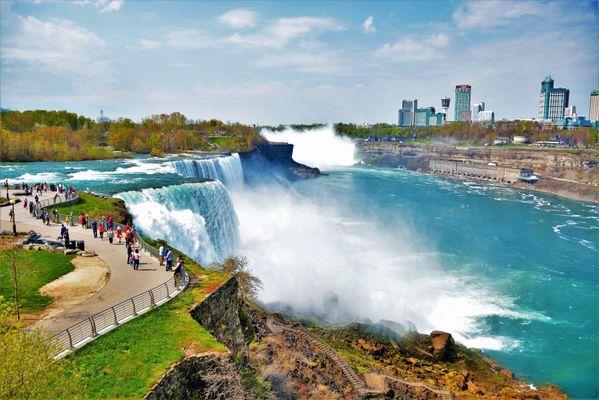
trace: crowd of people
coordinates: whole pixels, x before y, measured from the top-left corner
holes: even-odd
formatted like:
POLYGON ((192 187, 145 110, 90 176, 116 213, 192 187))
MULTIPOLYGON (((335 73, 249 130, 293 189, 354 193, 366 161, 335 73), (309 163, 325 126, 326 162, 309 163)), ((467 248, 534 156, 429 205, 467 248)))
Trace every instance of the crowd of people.
MULTIPOLYGON (((31 185, 24 183, 15 185, 15 189, 23 190, 27 196, 33 196, 33 199, 24 198, 23 207, 29 211, 33 216, 41 219, 44 225, 60 224, 60 234, 58 238, 67 247, 72 245, 68 226, 75 225, 75 217, 72 211, 60 222, 61 216, 57 209, 49 211, 47 206, 42 207, 41 196, 49 191, 56 192, 54 196, 54 203, 59 202, 61 194, 65 201, 76 197, 77 191, 76 187, 44 182, 39 182, 31 185)), ((84 229, 91 229, 94 238, 98 238, 103 242, 105 238, 110 245, 124 243, 127 256, 127 264, 131 265, 134 270, 139 270, 142 255, 139 244, 138 234, 134 226, 115 223, 112 216, 97 218, 93 218, 82 212, 78 218, 79 225, 84 229)), ((175 275, 180 274, 183 267, 184 260, 180 256, 175 260, 174 251, 166 246, 160 246, 159 252, 160 266, 165 266, 165 271, 173 271, 173 263, 175 263, 174 270, 175 275)), ((7 189, 9 184, 5 179, 4 185, 7 189)))

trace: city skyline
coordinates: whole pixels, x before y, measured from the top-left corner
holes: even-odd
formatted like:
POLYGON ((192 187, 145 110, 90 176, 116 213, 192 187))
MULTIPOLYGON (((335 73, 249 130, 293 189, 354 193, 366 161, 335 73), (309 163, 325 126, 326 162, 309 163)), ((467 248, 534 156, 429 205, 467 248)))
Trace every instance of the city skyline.
POLYGON ((419 99, 420 104, 440 108, 440 99, 445 96, 453 98, 448 117, 454 121, 455 85, 472 85, 471 103, 486 102, 499 119, 534 118, 538 113, 538 85, 548 74, 570 91, 570 105, 576 106, 579 115, 589 115, 589 94, 598 87, 599 33, 597 2, 511 1, 459 2, 354 2, 350 8, 334 2, 286 3, 235 2, 176 2, 162 3, 119 0, 93 0, 73 2, 37 0, 1 2, 0 81, 0 107, 15 109, 65 109, 96 118, 101 109, 109 118, 128 117, 138 120, 151 114, 180 111, 190 118, 212 118, 258 124, 328 122, 397 122, 397 110, 402 99, 419 99))

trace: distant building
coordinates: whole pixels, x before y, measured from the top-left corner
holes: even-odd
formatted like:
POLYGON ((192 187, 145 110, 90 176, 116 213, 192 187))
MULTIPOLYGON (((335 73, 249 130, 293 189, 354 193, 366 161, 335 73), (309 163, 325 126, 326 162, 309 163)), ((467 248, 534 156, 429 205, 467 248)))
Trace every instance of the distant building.
POLYGON ((590 99, 589 112, 589 117, 588 119, 593 122, 599 121, 599 90, 593 90, 591 93, 590 99))
POLYGON ((478 114, 483 111, 485 110, 485 103, 483 102, 479 102, 481 103, 477 103, 473 104, 472 109, 472 121, 474 122, 478 121, 478 114))
POLYGON ((471 85, 457 85, 455 89, 455 117, 456 121, 468 121, 468 122, 472 120, 471 107, 471 85))
POLYGON ((424 108, 420 108, 416 109, 415 114, 415 123, 414 125, 418 127, 425 127, 429 126, 430 118, 435 115, 435 108, 433 107, 426 107, 424 108))
POLYGON ((548 75, 541 84, 541 92, 539 98, 539 111, 538 118, 544 120, 549 120, 554 121, 564 119, 565 115, 565 110, 569 103, 569 90, 564 88, 554 88, 554 80, 548 75))
POLYGON ((479 112, 477 118, 477 122, 484 123, 489 123, 493 124, 495 121, 495 116, 494 111, 490 110, 484 110, 479 112))
POLYGON ((509 137, 498 137, 494 140, 494 144, 507 144, 511 143, 511 138, 509 137))
POLYGON ((415 126, 415 112, 418 106, 418 102, 415 98, 414 100, 403 100, 401 109, 399 110, 398 121, 398 126, 415 126))
POLYGON ((446 114, 444 113, 437 113, 435 114, 430 116, 429 119, 429 126, 436 126, 443 125, 446 121, 446 114))
POLYGON ((522 136, 514 136, 513 138, 513 142, 516 144, 526 144, 530 143, 530 139, 528 137, 522 136))
POLYGON ((571 118, 576 119, 576 106, 565 107, 565 118, 571 118))

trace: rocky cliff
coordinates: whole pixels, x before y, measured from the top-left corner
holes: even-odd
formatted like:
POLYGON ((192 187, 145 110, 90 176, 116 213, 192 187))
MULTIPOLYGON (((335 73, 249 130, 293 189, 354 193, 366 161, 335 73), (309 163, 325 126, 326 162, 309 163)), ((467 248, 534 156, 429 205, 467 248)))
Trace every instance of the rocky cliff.
POLYGON ((531 168, 541 179, 533 186, 519 182, 510 185, 515 187, 545 192, 580 200, 599 202, 599 152, 595 150, 581 149, 542 149, 530 147, 500 147, 496 146, 480 147, 455 146, 431 144, 408 144, 392 142, 359 142, 357 148, 360 157, 366 164, 387 167, 402 167, 412 170, 424 172, 429 170, 430 159, 445 160, 458 160, 481 165, 495 164, 500 167, 511 168, 531 168))
POLYGON ((256 145, 254 149, 248 152, 240 153, 240 157, 243 167, 245 180, 249 183, 258 182, 266 180, 285 180, 290 181, 294 180, 319 176, 320 172, 318 168, 312 168, 299 163, 293 160, 292 156, 293 152, 293 145, 286 143, 276 143, 265 141, 256 145))

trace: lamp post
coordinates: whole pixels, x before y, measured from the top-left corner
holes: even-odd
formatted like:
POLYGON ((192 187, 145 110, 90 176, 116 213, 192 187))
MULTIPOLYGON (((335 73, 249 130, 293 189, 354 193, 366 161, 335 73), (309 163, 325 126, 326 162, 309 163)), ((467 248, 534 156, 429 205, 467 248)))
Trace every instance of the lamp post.
POLYGON ((10 202, 12 208, 11 211, 12 215, 11 220, 12 218, 13 235, 16 236, 17 233, 16 226, 15 210, 14 205, 16 204, 16 200, 15 199, 11 199, 10 202))

